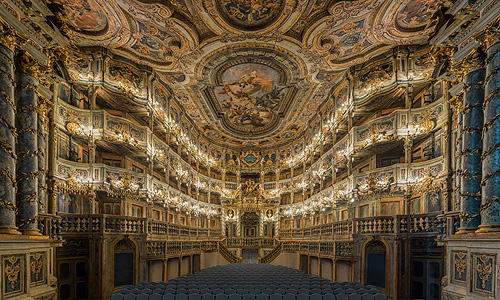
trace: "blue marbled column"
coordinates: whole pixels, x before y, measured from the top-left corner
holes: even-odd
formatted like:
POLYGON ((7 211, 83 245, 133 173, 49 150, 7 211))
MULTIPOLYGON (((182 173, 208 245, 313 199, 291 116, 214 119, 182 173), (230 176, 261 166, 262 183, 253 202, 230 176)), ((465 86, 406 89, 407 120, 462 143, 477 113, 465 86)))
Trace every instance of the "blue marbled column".
POLYGON ((47 189, 46 180, 46 172, 47 168, 46 157, 47 153, 46 140, 46 135, 45 128, 44 124, 46 116, 38 115, 38 133, 39 131, 38 140, 38 167, 39 171, 38 184, 38 213, 45 213, 47 205, 46 196, 46 187, 47 189))
POLYGON ((0 233, 20 234, 17 230, 15 216, 16 200, 15 179, 16 175, 15 158, 15 121, 14 86, 14 55, 12 50, 0 44, 0 140, 0 233))
POLYGON ((16 95, 18 114, 16 119, 18 131, 17 149, 18 163, 17 174, 18 172, 18 213, 20 230, 27 235, 39 235, 38 224, 38 178, 39 174, 38 165, 38 146, 37 95, 36 90, 38 85, 38 81, 32 74, 28 74, 30 68, 35 63, 33 59, 20 58, 17 67, 21 72, 16 73, 17 79, 17 88, 16 95))
POLYGON ((455 199, 454 210, 460 210, 460 194, 461 178, 460 173, 461 175, 461 158, 460 154, 462 149, 462 128, 463 116, 461 112, 457 116, 457 133, 455 157, 455 199))
POLYGON ((495 43, 491 44, 487 51, 487 60, 485 86, 484 128, 482 177, 482 186, 481 225, 478 232, 483 232, 500 231, 500 204, 499 200, 500 194, 500 74, 499 70, 500 66, 500 46, 499 37, 495 36, 495 43))
MULTIPOLYGON (((469 72, 464 78, 463 120, 462 133, 462 149, 460 153, 461 161, 460 213, 460 224, 459 233, 475 232, 480 224, 481 186, 481 171, 482 139, 483 111, 482 107, 484 99, 484 90, 483 86, 485 75, 485 68, 480 68, 469 72)), ((475 59, 479 60, 480 56, 475 59)))

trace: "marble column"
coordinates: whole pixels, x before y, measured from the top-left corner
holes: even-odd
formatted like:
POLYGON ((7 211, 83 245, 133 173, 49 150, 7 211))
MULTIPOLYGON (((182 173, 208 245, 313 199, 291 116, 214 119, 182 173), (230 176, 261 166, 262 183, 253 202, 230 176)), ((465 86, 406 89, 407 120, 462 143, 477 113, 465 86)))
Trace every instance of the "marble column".
POLYGON ((0 42, 0 140, 0 234, 20 234, 16 226, 16 198, 15 179, 16 175, 15 160, 15 137, 16 133, 15 128, 14 80, 14 37, 9 30, 0 24, 0 30, 3 36, 0 42))
POLYGON ((478 232, 485 232, 500 231, 500 195, 499 191, 500 187, 500 74, 499 70, 500 66, 500 34, 498 31, 498 24, 494 24, 491 28, 487 30, 481 37, 483 46, 487 49, 485 89, 483 144, 482 187, 481 224, 478 232))
POLYGON ((462 147, 461 151, 458 155, 461 159, 461 170, 460 175, 461 179, 460 194, 460 227, 458 233, 465 233, 474 232, 480 224, 481 186, 481 171, 482 139, 483 111, 482 107, 484 99, 484 90, 483 85, 485 77, 484 60, 484 55, 479 51, 475 51, 465 58, 465 62, 468 72, 464 77, 463 111, 462 136, 462 147))
MULTIPOLYGON (((47 122, 47 118, 45 109, 44 108, 38 116, 37 124, 39 133, 38 138, 38 168, 39 172, 38 183, 38 209, 39 213, 45 213, 47 210, 47 193, 46 189, 47 187, 46 180, 47 162, 46 158, 47 154, 47 150, 46 139, 47 135, 45 129, 45 125, 47 122)), ((42 101, 42 103, 39 103, 39 107, 43 107, 47 104, 42 101)))
POLYGON ((18 131, 17 148, 18 164, 17 162, 18 186, 18 214, 20 231, 27 235, 40 235, 38 228, 38 180, 39 176, 38 161, 38 119, 37 115, 38 99, 37 93, 38 81, 34 75, 37 62, 26 53, 22 51, 17 58, 16 65, 17 88, 16 93, 17 109, 18 113, 16 119, 18 131))
POLYGON ((455 192, 456 190, 454 209, 456 210, 460 210, 460 196, 461 176, 460 178, 461 170, 461 156, 457 155, 460 154, 462 149, 462 128, 463 116, 460 111, 457 116, 457 126, 456 133, 457 131, 455 158, 455 192))

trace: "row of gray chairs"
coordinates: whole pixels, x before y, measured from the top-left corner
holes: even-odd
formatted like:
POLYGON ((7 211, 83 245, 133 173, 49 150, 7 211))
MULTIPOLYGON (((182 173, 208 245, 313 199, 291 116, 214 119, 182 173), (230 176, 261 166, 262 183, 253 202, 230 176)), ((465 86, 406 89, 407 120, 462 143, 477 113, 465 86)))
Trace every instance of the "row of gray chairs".
POLYGON ((133 294, 121 295, 123 294, 114 294, 111 298, 111 300, 387 300, 386 296, 382 294, 377 294, 373 295, 369 294, 361 294, 363 295, 356 294, 348 295, 344 294, 330 295, 292 295, 287 294, 283 295, 279 294, 274 294, 270 295, 260 294, 256 296, 250 294, 242 296, 238 294, 229 295, 223 294, 214 295, 212 294, 199 295, 201 294, 189 295, 182 294, 178 295, 142 294, 137 295, 133 294))
POLYGON ((117 291, 117 293, 126 294, 174 294, 172 295, 179 294, 225 294, 229 295, 234 294, 244 295, 249 294, 255 295, 262 294, 293 294, 291 295, 304 294, 308 295, 315 294, 320 294, 324 295, 329 294, 375 294, 379 293, 379 290, 374 288, 370 289, 369 288, 353 289, 319 290, 284 290, 278 289, 274 290, 268 289, 260 290, 256 289, 252 290, 235 290, 231 289, 225 290, 203 290, 193 289, 179 290, 175 291, 166 289, 166 290, 157 288, 153 289, 146 288, 144 289, 121 289, 117 291))
POLYGON ((165 300, 322 300, 385 299, 385 295, 380 294, 378 289, 373 286, 364 286, 359 282, 331 282, 327 279, 312 276, 301 271, 285 267, 262 264, 232 264, 230 265, 212 267, 197 273, 171 280, 166 283, 141 282, 135 286, 125 286, 116 292, 115 300, 128 300, 134 298, 138 299, 165 300))

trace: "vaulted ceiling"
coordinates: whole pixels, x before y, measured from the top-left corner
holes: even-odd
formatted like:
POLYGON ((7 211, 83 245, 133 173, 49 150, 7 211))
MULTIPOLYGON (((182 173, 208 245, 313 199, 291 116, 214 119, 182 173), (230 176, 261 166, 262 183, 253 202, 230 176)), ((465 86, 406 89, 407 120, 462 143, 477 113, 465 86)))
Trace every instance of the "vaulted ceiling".
POLYGON ((434 31, 436 24, 433 16, 442 4, 440 0, 365 0, 348 1, 316 0, 168 0, 153 1, 121 0, 56 0, 58 19, 71 48, 104 47, 139 64, 153 68, 170 87, 185 113, 205 136, 216 143, 226 142, 228 146, 264 147, 277 147, 307 129, 308 123, 331 93, 332 88, 345 78, 349 67, 361 64, 397 45, 424 44, 434 31))

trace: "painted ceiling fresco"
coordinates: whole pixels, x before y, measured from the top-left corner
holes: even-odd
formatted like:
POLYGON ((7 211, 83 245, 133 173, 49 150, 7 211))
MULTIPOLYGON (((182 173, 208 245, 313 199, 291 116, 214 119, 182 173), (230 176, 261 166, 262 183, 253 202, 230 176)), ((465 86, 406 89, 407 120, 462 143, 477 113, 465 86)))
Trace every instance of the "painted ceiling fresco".
MULTIPOLYGON (((68 42, 68 52, 74 59, 68 66, 86 80, 85 73, 91 63, 72 52, 91 47, 104 47, 134 63, 154 69, 160 80, 165 83, 182 108, 184 116, 189 118, 199 135, 217 144, 232 147, 251 147, 275 148, 296 138, 317 118, 320 107, 331 107, 326 110, 330 115, 348 103, 357 103, 373 90, 395 81, 397 64, 393 61, 387 61, 348 83, 354 91, 348 94, 349 87, 342 84, 350 67, 366 63, 395 46, 424 44, 434 32, 436 23, 435 13, 442 5, 442 0, 359 0, 349 1, 327 0, 170 0, 161 2, 146 0, 76 0, 70 1, 54 0, 59 12, 56 17, 68 42), (324 104, 331 99, 333 104, 324 104)), ((120 83, 127 80, 133 83, 130 92, 138 97, 146 94, 144 74, 126 69, 119 65, 109 65, 110 71, 106 76, 120 83)))

